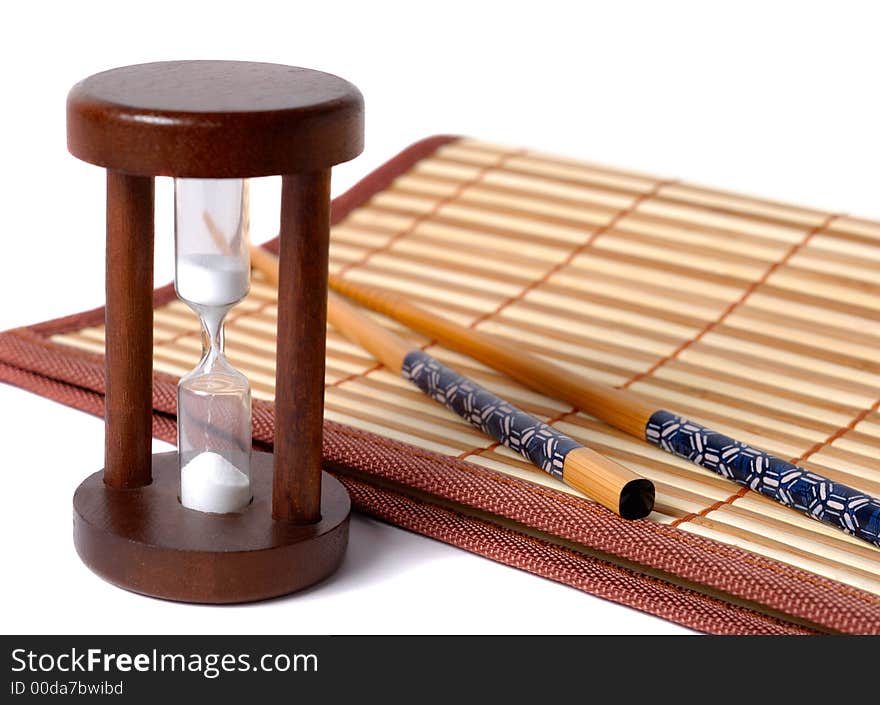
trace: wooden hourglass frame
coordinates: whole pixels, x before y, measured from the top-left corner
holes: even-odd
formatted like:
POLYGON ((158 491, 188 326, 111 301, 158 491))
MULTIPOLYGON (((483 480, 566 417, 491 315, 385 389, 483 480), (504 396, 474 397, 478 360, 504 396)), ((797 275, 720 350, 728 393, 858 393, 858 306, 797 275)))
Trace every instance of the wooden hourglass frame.
POLYGON ((74 543, 81 558, 91 569, 110 582, 133 591, 172 600, 212 603, 252 601, 294 592, 321 580, 338 568, 347 545, 350 500, 342 484, 321 470, 327 274, 329 237, 330 167, 358 156, 363 146, 363 101, 358 89, 336 76, 294 67, 249 62, 183 61, 129 66, 97 74, 75 85, 68 98, 68 148, 74 156, 107 169, 105 468, 85 479, 74 494, 74 543), (178 500, 178 460, 175 452, 152 455, 152 319, 154 215, 154 176, 204 179, 249 177, 282 175, 277 341, 274 455, 254 451, 251 461, 253 503, 241 512, 216 515, 187 509, 178 500))

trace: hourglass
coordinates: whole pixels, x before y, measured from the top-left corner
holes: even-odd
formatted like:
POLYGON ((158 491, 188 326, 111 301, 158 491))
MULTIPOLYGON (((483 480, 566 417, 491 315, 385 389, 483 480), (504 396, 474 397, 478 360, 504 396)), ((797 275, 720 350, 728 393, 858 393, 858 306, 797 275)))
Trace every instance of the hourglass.
POLYGON ((233 368, 225 356, 223 326, 228 311, 245 297, 249 289, 246 181, 242 179, 175 179, 175 287, 178 296, 197 313, 203 330, 203 355, 197 367, 179 381, 177 397, 180 486, 179 498, 184 507, 207 512, 224 513, 242 510, 252 499, 250 476, 251 430, 251 409, 250 386, 245 376, 233 368))
POLYGON ((74 496, 74 542, 81 559, 100 576, 128 590, 173 600, 220 603, 256 600, 293 592, 323 579, 339 566, 347 544, 350 501, 342 485, 321 469, 330 167, 359 155, 363 141, 363 105, 359 90, 339 77, 301 68, 252 62, 184 61, 129 66, 94 75, 74 86, 68 98, 68 148, 78 158, 107 168, 107 244, 105 340, 105 468, 82 481, 74 496), (281 201, 277 343, 273 454, 251 450, 251 391, 246 377, 225 358, 223 319, 249 292, 247 178, 281 174, 281 201), (175 177, 175 287, 178 296, 199 316, 204 352, 197 366, 179 381, 177 398, 178 452, 151 454, 152 400, 153 204, 155 176, 175 177))

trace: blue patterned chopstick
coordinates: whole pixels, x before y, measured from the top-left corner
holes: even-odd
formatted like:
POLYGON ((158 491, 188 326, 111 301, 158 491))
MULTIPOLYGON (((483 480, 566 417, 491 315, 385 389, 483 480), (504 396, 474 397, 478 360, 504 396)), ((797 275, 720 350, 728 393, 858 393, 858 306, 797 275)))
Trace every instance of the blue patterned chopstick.
POLYGON ((645 430, 646 440, 666 451, 695 463, 739 484, 875 545, 880 546, 880 501, 862 492, 822 476, 664 410, 658 410, 650 417, 645 430))
POLYGON ((543 471, 583 492, 627 519, 638 519, 648 515, 653 509, 655 491, 652 483, 614 462, 595 453, 573 439, 514 406, 420 350, 412 350, 404 356, 400 373, 428 395, 501 444, 521 455, 543 471))
POLYGON ((522 456, 547 473, 561 480, 565 458, 571 450, 583 446, 576 441, 514 406, 420 350, 414 350, 404 357, 402 375, 411 381, 430 397, 446 407, 490 437, 522 456))

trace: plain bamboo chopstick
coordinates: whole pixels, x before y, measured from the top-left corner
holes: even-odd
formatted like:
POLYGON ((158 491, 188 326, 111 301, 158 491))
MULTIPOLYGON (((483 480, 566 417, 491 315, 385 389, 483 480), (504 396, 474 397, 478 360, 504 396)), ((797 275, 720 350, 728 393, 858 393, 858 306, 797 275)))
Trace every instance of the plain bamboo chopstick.
POLYGON ((514 349, 500 338, 461 326, 421 308, 395 293, 378 287, 360 284, 331 275, 329 282, 332 289, 373 310, 388 316, 452 349, 464 353, 546 395, 563 400, 629 434, 701 466, 818 520, 841 529, 871 544, 880 546, 880 501, 865 493, 812 472, 670 412, 650 406, 635 393, 599 384, 534 355, 514 349))
MULTIPOLYGON (((586 447, 562 433, 525 413, 432 357, 359 311, 333 292, 328 293, 328 319, 335 328, 364 348, 387 367, 408 379, 428 395, 507 447, 517 452, 540 468, 625 518, 637 519, 648 515, 653 507, 655 493, 653 484, 612 460, 586 447)), ((278 265, 276 256, 259 247, 252 247, 252 265, 277 285, 278 265)))
POLYGON ((450 348, 466 354, 546 395, 565 401, 580 409, 596 416, 625 432, 642 438, 646 424, 655 410, 634 393, 597 383, 538 357, 512 348, 509 344, 494 336, 458 325, 409 302, 401 296, 379 287, 353 283, 331 274, 329 280, 331 288, 366 307, 396 320, 414 330, 437 340, 450 348))

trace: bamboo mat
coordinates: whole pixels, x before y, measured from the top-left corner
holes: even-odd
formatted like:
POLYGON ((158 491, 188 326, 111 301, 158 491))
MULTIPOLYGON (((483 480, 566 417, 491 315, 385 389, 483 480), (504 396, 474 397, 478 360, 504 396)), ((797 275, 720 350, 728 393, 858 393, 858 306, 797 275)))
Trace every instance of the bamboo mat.
MULTIPOLYGON (((461 139, 441 147, 335 226, 332 231, 331 271, 351 279, 390 288, 455 321, 494 334, 597 380, 637 391, 662 407, 880 497, 880 359, 880 223, 747 197, 517 149, 461 139)), ((471 360, 419 339, 437 357, 554 426, 652 479, 657 485, 657 506, 650 519, 746 549, 880 595, 880 551, 613 429, 561 403, 528 390, 471 360)), ((537 471, 386 370, 331 328, 328 332, 326 418, 572 493, 576 492, 537 471)), ((272 399, 274 382, 275 292, 255 275, 250 296, 230 314, 226 349, 233 364, 249 375, 256 398, 272 399)), ((190 370, 200 357, 200 337, 195 316, 176 300, 155 311, 155 368, 179 377, 190 370)), ((103 326, 55 336, 57 341, 103 354, 103 326)), ((383 318, 394 330, 418 339, 383 318)))

